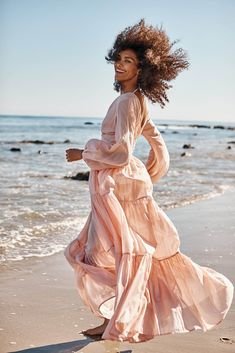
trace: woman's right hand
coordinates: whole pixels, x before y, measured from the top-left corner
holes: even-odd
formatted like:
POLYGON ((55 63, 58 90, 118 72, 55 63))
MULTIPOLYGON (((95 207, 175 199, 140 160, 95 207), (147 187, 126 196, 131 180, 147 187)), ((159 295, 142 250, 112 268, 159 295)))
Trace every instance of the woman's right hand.
POLYGON ((71 148, 72 149, 67 149, 66 152, 66 158, 67 162, 71 162, 81 160, 82 158, 82 152, 85 150, 81 149, 77 149, 71 148))

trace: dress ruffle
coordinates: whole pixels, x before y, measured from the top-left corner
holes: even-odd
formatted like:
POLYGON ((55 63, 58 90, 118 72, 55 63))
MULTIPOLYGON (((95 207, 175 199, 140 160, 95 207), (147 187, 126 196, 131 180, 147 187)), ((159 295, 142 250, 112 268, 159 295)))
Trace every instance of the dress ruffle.
POLYGON ((207 267, 199 266, 188 257, 180 252, 177 231, 167 216, 150 196, 131 202, 125 202, 124 209, 112 192, 106 195, 92 194, 92 210, 84 227, 78 238, 68 245, 65 251, 66 258, 74 268, 77 287, 84 302, 96 316, 110 318, 109 323, 102 337, 111 340, 138 342, 148 340, 157 335, 185 332, 200 329, 204 331, 209 330, 223 320, 231 304, 233 296, 233 285, 225 276, 207 267), (133 210, 138 210, 139 223, 135 225, 134 218, 127 217, 132 214, 133 210), (150 216, 142 225, 144 214, 150 216), (157 221, 157 229, 154 222, 150 222, 151 217, 157 221), (126 219, 132 220, 132 225, 126 219), (149 241, 149 233, 152 237, 149 241))

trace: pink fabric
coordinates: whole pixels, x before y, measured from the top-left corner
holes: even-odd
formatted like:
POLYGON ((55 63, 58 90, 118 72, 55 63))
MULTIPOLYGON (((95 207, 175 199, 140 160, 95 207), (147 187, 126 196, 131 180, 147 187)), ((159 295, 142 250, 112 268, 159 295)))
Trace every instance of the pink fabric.
POLYGON ((74 270, 77 288, 84 302, 96 316, 110 318, 109 323, 102 337, 111 340, 138 342, 150 339, 157 335, 201 329, 205 331, 212 328, 224 319, 231 305, 233 294, 233 285, 228 278, 210 268, 198 265, 180 251, 180 242, 178 233, 173 223, 157 204, 152 196, 153 184, 167 173, 170 159, 168 151, 160 132, 149 117, 146 102, 142 113, 139 99, 132 91, 118 96, 111 105, 103 121, 101 130, 102 139, 91 139, 86 143, 83 155, 84 160, 90 168, 89 186, 91 201, 91 211, 81 232, 65 249, 64 254, 74 270), (145 136, 150 145, 150 151, 146 165, 133 155, 136 139, 141 135, 145 136))

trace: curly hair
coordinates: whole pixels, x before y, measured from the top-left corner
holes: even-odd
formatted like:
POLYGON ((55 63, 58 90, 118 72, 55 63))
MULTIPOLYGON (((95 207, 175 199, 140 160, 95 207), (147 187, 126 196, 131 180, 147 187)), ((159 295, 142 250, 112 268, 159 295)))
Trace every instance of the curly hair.
MULTIPOLYGON (((122 51, 128 49, 132 49, 136 54, 139 61, 138 67, 141 69, 138 78, 138 87, 148 99, 150 99, 152 103, 158 102, 163 109, 165 105, 165 102, 169 102, 166 91, 173 86, 167 83, 177 77, 178 73, 185 69, 188 69, 189 65, 186 52, 181 48, 171 51, 171 47, 180 40, 176 40, 171 43, 168 36, 161 26, 160 28, 145 24, 145 20, 142 18, 139 22, 133 26, 126 27, 123 31, 118 34, 112 48, 108 51, 108 55, 104 57, 109 63, 113 63, 118 60, 119 54, 122 51)), ((121 88, 121 84, 116 80, 114 83, 114 88, 118 93, 121 88)))

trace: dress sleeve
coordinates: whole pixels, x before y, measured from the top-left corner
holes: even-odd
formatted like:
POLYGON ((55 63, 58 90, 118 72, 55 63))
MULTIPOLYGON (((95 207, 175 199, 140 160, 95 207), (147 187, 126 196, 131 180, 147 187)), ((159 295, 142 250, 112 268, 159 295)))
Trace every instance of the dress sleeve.
POLYGON ((82 153, 83 159, 90 168, 94 170, 98 170, 110 168, 116 168, 124 166, 128 164, 133 150, 135 132, 136 128, 136 124, 139 114, 139 107, 136 101, 137 97, 129 96, 124 97, 117 104, 116 113, 115 142, 111 144, 103 140, 95 139, 90 139, 86 144, 82 153))
POLYGON ((160 178, 166 174, 169 168, 170 160, 169 152, 163 139, 160 132, 151 119, 148 119, 143 129, 142 134, 151 146, 147 161, 145 165, 153 183, 156 183, 160 178))

